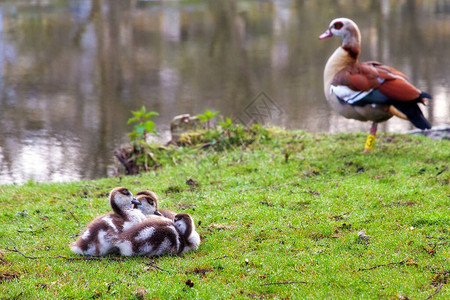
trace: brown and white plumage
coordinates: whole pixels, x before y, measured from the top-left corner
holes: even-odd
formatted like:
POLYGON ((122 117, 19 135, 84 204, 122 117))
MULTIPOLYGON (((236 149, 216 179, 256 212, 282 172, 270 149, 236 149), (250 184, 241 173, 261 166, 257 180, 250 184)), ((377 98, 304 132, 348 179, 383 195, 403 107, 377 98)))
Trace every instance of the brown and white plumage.
POLYGON ((115 237, 121 232, 146 219, 146 218, 141 211, 131 208, 132 203, 138 204, 129 190, 123 187, 115 187, 110 193, 109 200, 113 213, 109 213, 98 217, 88 224, 88 225, 74 243, 70 245, 71 250, 76 253, 83 255, 100 256, 108 254, 114 251, 111 239, 115 237))
POLYGON ((173 221, 163 217, 151 217, 127 230, 120 234, 113 242, 123 256, 158 256, 166 254, 181 254, 191 250, 197 249, 200 243, 200 238, 195 229, 192 218, 187 214, 177 214, 173 221))
POLYGON ((408 120, 420 129, 428 129, 432 127, 424 117, 417 103, 425 104, 425 98, 432 98, 429 94, 421 91, 412 85, 404 74, 393 68, 374 61, 366 62, 358 62, 360 51, 360 42, 361 38, 359 28, 352 20, 345 18, 337 18, 331 22, 329 28, 318 38, 323 39, 328 37, 337 36, 342 37, 342 45, 336 49, 327 62, 324 71, 324 92, 327 100, 337 112, 347 118, 363 121, 374 121, 371 133, 376 134, 377 123, 390 119, 393 115, 408 120))

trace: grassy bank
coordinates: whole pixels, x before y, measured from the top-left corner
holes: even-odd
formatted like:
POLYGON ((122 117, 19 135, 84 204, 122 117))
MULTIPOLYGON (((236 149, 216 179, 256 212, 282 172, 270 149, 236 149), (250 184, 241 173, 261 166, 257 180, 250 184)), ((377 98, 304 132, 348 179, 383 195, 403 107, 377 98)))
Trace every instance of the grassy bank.
POLYGON ((59 184, 39 184, 30 182, 22 186, 0 186, 0 299, 107 298, 165 299, 170 298, 296 298, 375 299, 379 298, 444 299, 450 297, 450 166, 450 142, 405 135, 381 134, 372 153, 362 154, 365 136, 361 134, 346 134, 330 135, 299 132, 271 131, 268 139, 246 146, 224 150, 172 148, 171 159, 162 169, 141 175, 59 184), (93 218, 108 211, 107 194, 114 186, 125 186, 135 193, 143 188, 155 191, 160 196, 160 207, 192 214, 202 241, 199 250, 180 256, 122 258, 116 255, 96 260, 87 260, 70 252, 68 246, 93 218), (364 229, 365 235, 357 236, 364 229))

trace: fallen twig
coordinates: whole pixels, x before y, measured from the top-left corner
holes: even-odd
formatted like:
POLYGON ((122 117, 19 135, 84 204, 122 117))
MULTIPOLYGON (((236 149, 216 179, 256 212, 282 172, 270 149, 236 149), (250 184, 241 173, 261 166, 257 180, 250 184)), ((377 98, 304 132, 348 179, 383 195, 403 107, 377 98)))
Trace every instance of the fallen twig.
POLYGON ((308 282, 300 281, 287 281, 283 282, 273 282, 261 284, 260 286, 274 285, 278 285, 293 284, 308 284, 308 282))
POLYGON ((23 253, 20 251, 15 247, 13 249, 5 248, 5 250, 18 253, 24 257, 28 259, 55 259, 60 258, 68 260, 98 260, 96 261, 107 260, 122 261, 125 259, 121 257, 106 257, 92 256, 72 257, 59 256, 47 257, 36 257, 28 256, 23 253))
POLYGON ((436 295, 438 293, 439 293, 444 284, 442 282, 435 291, 434 293, 426 297, 428 298, 425 299, 430 299, 436 295))
POLYGON ((14 245, 14 249, 5 248, 5 250, 18 253, 24 257, 28 259, 39 259, 39 257, 31 257, 24 254, 18 250, 17 249, 14 245))
POLYGON ((145 263, 143 264, 148 265, 149 268, 147 270, 151 267, 155 269, 156 270, 162 271, 166 272, 170 274, 171 272, 167 270, 161 268, 157 266, 155 262, 153 261, 149 263, 145 263))
POLYGON ((73 211, 69 211, 69 212, 73 218, 77 223, 79 226, 80 224, 80 222, 79 221, 72 212, 73 211))
POLYGON ((443 173, 449 168, 447 167, 444 168, 435 175, 438 176, 443 173))
POLYGON ((441 240, 445 240, 448 238, 442 237, 436 237, 430 236, 426 236, 427 239, 436 239, 441 240))
POLYGON ((383 264, 375 266, 370 268, 362 269, 358 269, 358 271, 366 271, 375 269, 380 267, 389 266, 402 265, 406 263, 407 262, 409 261, 406 260, 402 260, 404 261, 390 263, 386 264, 383 264))
POLYGON ((45 226, 43 227, 38 230, 17 230, 17 232, 22 233, 30 233, 32 234, 41 232, 48 228, 48 226, 45 226))
POLYGON ((75 206, 76 208, 77 206, 77 205, 70 201, 71 200, 65 199, 67 202, 75 206))
POLYGON ((226 256, 222 256, 214 259, 215 260, 217 260, 229 257, 233 258, 237 258, 235 256, 225 255, 226 256))

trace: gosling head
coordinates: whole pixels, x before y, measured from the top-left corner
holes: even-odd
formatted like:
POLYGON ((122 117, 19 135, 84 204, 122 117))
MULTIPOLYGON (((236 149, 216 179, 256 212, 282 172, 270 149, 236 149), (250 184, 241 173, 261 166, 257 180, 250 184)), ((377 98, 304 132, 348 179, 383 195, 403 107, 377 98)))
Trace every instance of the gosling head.
POLYGON ((109 197, 110 204, 113 211, 121 215, 123 215, 125 210, 130 209, 132 204, 132 201, 135 200, 133 197, 132 193, 126 188, 122 187, 116 187, 110 192, 109 197))
POLYGON ((195 231, 195 227, 194 222, 190 215, 185 213, 179 213, 174 218, 174 224, 176 228, 180 235, 186 243, 183 250, 182 249, 182 253, 192 250, 194 250, 198 248, 201 240, 199 234, 195 231))
POLYGON ((195 226, 192 219, 190 215, 185 213, 180 213, 174 216, 174 224, 181 235, 186 236, 184 237, 189 237, 194 229, 195 231, 195 226))
POLYGON ((145 193, 141 192, 137 193, 136 196, 136 200, 141 204, 139 205, 133 205, 133 208, 139 209, 144 215, 149 216, 153 215, 162 216, 160 212, 158 210, 158 201, 157 197, 155 193, 149 191, 145 191, 145 193))

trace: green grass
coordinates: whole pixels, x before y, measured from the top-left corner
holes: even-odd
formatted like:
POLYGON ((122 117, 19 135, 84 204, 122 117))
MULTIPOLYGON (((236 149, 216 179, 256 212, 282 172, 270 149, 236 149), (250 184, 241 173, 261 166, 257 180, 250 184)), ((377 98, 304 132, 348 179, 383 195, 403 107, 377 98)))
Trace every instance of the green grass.
POLYGON ((365 136, 361 134, 344 134, 332 135, 270 130, 270 139, 252 145, 218 152, 206 149, 172 149, 173 161, 162 169, 141 175, 57 184, 39 184, 31 181, 21 186, 10 185, 0 186, 0 299, 22 299, 85 298, 156 299, 179 298, 188 299, 269 298, 398 299, 402 297, 424 299, 434 294, 433 299, 448 299, 450 295, 450 187, 450 142, 405 135, 380 134, 371 153, 362 154, 365 136), (180 256, 165 256, 157 258, 109 256, 100 260, 82 260, 67 247, 93 218, 109 211, 107 195, 114 186, 124 186, 135 192, 146 188, 154 191, 160 196, 160 207, 192 214, 202 241, 199 250, 180 256), (370 240, 358 238, 358 232, 364 229, 370 240), (187 185, 187 179, 193 179, 197 185, 187 185))

